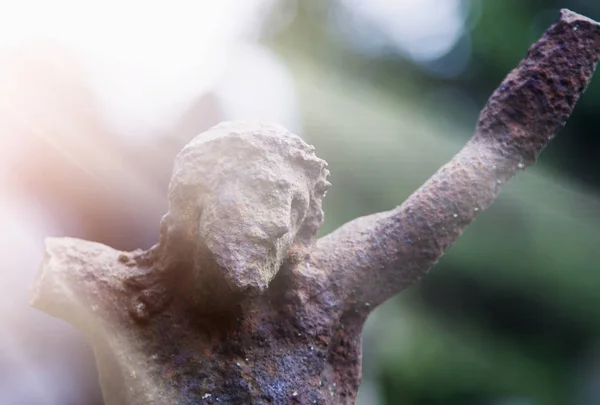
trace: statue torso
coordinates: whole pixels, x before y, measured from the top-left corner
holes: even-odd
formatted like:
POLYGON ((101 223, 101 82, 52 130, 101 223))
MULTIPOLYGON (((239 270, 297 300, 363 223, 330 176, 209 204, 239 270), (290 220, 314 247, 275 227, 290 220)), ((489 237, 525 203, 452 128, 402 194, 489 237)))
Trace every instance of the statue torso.
POLYGON ((116 367, 123 375, 123 387, 126 404, 165 404, 167 400, 175 404, 285 404, 289 403, 310 404, 352 404, 360 381, 360 368, 361 332, 366 312, 342 311, 334 305, 333 292, 314 279, 320 272, 314 270, 310 276, 300 273, 290 277, 277 277, 265 295, 243 302, 227 314, 192 314, 179 306, 176 296, 170 308, 154 316, 148 325, 131 324, 129 328, 135 328, 136 341, 126 343, 133 347, 132 353, 140 353, 126 366, 120 365, 116 367), (157 330, 169 332, 155 336, 157 330), (180 342, 175 348, 170 342, 180 342), (338 319, 334 325, 330 319, 338 319))

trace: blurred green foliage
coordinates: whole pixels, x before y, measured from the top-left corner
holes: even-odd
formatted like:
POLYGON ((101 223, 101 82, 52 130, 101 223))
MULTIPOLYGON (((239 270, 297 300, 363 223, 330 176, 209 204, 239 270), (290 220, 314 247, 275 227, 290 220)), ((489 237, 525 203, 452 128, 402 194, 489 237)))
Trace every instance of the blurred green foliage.
MULTIPOLYGON (((483 213, 429 275, 418 284, 375 311, 365 330, 365 380, 374 381, 385 404, 428 405, 515 404, 597 404, 600 398, 593 388, 600 379, 595 373, 600 361, 596 354, 600 333, 600 267, 596 254, 600 248, 600 114, 600 80, 597 76, 577 107, 566 128, 553 141, 539 163, 511 183, 491 209, 483 213)), ((356 50, 330 17, 342 6, 334 0, 297 1, 296 19, 279 34, 266 38, 293 72, 301 99, 305 135, 330 164, 333 187, 326 200, 324 234, 352 218, 397 206, 455 153, 471 135, 480 108, 507 73, 516 66, 528 48, 557 17, 560 8, 565 7, 600 20, 600 1, 492 0, 466 2, 466 38, 470 47, 470 61, 459 75, 440 77, 392 49, 380 54, 366 54, 356 50), (431 103, 429 95, 443 88, 445 96, 431 103)))

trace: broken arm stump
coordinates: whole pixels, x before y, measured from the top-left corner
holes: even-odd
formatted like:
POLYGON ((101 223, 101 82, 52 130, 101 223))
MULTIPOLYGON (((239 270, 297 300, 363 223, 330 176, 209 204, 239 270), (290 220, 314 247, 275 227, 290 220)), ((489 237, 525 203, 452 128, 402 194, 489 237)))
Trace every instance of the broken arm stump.
POLYGON ((148 251, 120 252, 102 244, 69 238, 47 239, 45 256, 33 289, 33 305, 74 325, 85 334, 95 352, 106 405, 223 404, 338 404, 354 402, 361 378, 361 329, 372 309, 418 279, 443 255, 470 222, 491 204, 504 185, 520 171, 533 164, 544 147, 566 121, 593 74, 600 50, 600 24, 564 9, 561 16, 529 50, 525 59, 501 84, 482 111, 474 135, 464 148, 406 201, 394 210, 356 219, 318 241, 316 234, 323 220, 321 202, 329 185, 327 166, 302 139, 277 126, 225 122, 197 137, 177 155, 169 191, 169 211, 162 219, 159 243, 148 251))

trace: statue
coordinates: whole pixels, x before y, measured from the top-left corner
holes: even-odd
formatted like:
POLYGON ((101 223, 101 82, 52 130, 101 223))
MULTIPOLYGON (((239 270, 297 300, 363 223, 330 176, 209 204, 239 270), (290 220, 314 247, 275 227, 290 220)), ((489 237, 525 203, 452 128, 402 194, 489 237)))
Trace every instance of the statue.
POLYGON ((361 332, 364 321, 375 307, 420 278, 439 259, 472 220, 492 203, 504 185, 516 174, 535 162, 542 149, 564 124, 593 74, 600 52, 600 24, 564 9, 560 18, 529 51, 526 58, 503 82, 481 113, 474 136, 458 154, 400 206, 393 210, 356 219, 319 240, 316 234, 323 221, 322 200, 329 188, 327 163, 316 156, 314 148, 280 126, 233 122, 220 124, 195 138, 177 156, 169 189, 169 209, 161 221, 160 242, 148 251, 121 252, 97 243, 67 238, 48 238, 45 257, 33 292, 33 305, 67 321, 83 332, 95 350, 106 405, 177 404, 353 404, 361 379, 361 332))

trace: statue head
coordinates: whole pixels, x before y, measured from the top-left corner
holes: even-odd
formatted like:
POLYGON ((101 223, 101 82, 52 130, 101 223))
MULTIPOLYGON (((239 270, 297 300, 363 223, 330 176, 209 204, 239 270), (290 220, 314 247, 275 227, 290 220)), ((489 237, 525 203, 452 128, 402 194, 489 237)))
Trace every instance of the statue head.
POLYGON ((264 291, 293 251, 307 252, 316 240, 316 234, 323 221, 322 200, 330 184, 326 180, 328 173, 326 162, 315 155, 314 148, 280 126, 272 125, 227 122, 216 126, 193 139, 177 156, 169 189, 169 210, 161 222, 161 245, 168 246, 167 265, 184 266, 192 272, 192 282, 199 288, 198 293, 208 294, 208 287, 218 292, 225 288, 231 291, 258 295, 264 291))

